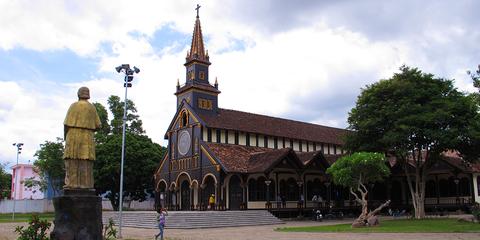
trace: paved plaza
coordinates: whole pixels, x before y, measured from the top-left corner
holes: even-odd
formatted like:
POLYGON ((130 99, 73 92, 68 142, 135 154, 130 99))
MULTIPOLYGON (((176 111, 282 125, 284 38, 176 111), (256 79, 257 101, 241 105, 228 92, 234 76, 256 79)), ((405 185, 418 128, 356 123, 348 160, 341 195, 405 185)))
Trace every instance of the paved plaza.
MULTIPOLYGON (((332 224, 341 223, 349 223, 351 220, 339 221, 315 222, 307 221, 289 221, 285 224, 277 225, 240 227, 216 228, 204 229, 167 229, 165 233, 166 239, 185 240, 246 240, 250 239, 261 240, 271 239, 280 240, 289 240, 293 239, 304 240, 320 239, 325 240, 349 239, 368 240, 391 240, 410 239, 433 240, 444 239, 453 240, 462 239, 469 240, 480 239, 480 233, 303 233, 281 232, 274 231, 276 227, 306 226, 332 224)), ((123 228, 123 235, 124 239, 130 239, 141 240, 152 239, 157 230, 153 229, 131 228, 123 228)), ((21 223, 4 223, 0 225, 0 240, 13 240, 17 237, 13 232, 15 227, 21 223)))

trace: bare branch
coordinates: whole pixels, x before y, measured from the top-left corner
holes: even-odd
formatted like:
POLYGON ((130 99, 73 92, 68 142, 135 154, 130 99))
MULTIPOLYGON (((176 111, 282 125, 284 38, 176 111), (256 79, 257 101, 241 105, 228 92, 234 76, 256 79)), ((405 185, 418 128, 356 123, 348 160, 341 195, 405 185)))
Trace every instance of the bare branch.
POLYGON ((362 202, 360 198, 358 196, 353 190, 354 189, 350 187, 350 192, 353 196, 354 195, 356 201, 361 204, 362 202))
POLYGON ((389 200, 387 201, 378 207, 374 210, 370 212, 367 216, 367 220, 370 216, 374 216, 375 215, 385 207, 389 205, 391 201, 392 200, 389 200))

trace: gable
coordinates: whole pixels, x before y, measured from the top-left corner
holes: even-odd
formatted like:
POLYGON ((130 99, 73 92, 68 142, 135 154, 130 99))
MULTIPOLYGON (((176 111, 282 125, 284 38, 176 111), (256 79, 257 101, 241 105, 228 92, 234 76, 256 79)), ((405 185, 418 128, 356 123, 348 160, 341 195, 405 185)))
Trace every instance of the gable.
POLYGON ((180 128, 183 121, 183 114, 186 114, 188 123, 188 125, 191 125, 195 123, 200 123, 201 125, 205 125, 205 124, 201 119, 199 116, 184 99, 181 104, 170 123, 166 133, 165 134, 164 139, 168 139, 168 133, 176 129, 180 128))

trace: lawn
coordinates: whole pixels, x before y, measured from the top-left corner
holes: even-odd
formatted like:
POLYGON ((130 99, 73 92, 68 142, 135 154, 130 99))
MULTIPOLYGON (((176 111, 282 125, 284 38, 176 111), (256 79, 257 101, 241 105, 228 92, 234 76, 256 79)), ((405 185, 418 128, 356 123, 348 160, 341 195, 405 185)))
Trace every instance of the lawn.
POLYGON ((460 222, 456 219, 452 218, 442 218, 440 219, 432 219, 414 220, 410 219, 388 220, 381 221, 381 225, 377 227, 366 228, 351 228, 351 224, 323 225, 325 226, 296 227, 278 228, 277 231, 292 232, 365 232, 370 233, 370 232, 393 233, 414 233, 425 232, 434 233, 457 232, 480 232, 480 224, 468 222, 460 222))
MULTIPOLYGON (((32 213, 16 213, 15 216, 15 220, 12 220, 12 214, 10 213, 8 214, 0 214, 0 223, 15 222, 28 222, 30 218, 32 215, 32 213)), ((54 213, 40 213, 36 214, 39 215, 40 219, 45 219, 51 221, 53 221, 54 217, 54 213)))

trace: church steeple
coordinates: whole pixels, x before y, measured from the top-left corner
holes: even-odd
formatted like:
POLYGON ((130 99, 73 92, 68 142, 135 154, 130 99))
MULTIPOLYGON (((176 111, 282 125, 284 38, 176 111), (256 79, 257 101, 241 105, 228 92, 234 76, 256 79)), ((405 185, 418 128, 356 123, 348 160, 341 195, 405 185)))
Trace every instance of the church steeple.
POLYGON ((192 38, 191 47, 190 51, 187 54, 186 61, 185 65, 186 65, 195 60, 202 62, 208 65, 210 65, 208 53, 208 51, 205 51, 202 32, 201 27, 200 21, 198 13, 200 7, 197 3, 197 14, 192 38))
POLYGON ((208 50, 205 50, 201 26, 199 16, 199 10, 200 6, 197 4, 196 10, 197 12, 192 39, 190 51, 187 52, 185 65, 186 69, 186 80, 184 85, 182 86, 177 85, 177 90, 175 94, 177 97, 177 107, 179 107, 182 101, 185 100, 189 103, 191 107, 197 110, 202 111, 216 112, 218 106, 217 99, 220 92, 218 89, 218 83, 214 86, 209 83, 209 65, 211 65, 209 59, 208 50))

